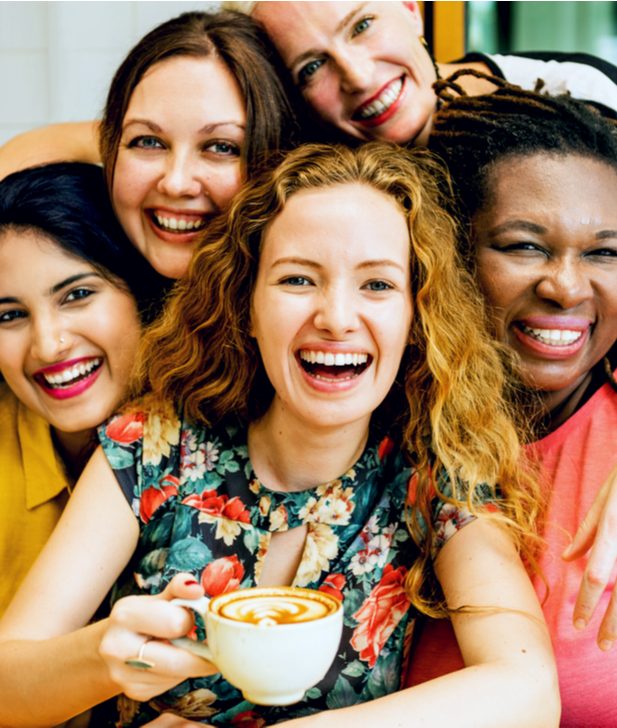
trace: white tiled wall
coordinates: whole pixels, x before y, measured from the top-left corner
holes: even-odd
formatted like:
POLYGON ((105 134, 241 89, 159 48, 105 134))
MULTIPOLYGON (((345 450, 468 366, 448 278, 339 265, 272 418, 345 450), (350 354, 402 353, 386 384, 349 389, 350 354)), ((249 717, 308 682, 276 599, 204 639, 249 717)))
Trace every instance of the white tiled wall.
POLYGON ((125 1, 87 1, 23 2, 2 0, 0 4, 0 145, 19 132, 52 122, 85 120, 98 117, 104 103, 108 85, 116 68, 136 41, 155 25, 184 11, 216 9, 218 2, 154 1, 147 0, 125 1))

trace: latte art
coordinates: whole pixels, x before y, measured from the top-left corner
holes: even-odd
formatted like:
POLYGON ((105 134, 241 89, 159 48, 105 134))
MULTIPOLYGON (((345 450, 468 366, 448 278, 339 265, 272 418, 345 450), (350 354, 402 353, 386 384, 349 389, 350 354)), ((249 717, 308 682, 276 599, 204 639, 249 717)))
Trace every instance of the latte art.
POLYGON ((263 590, 261 594, 249 593, 244 595, 242 590, 218 598, 212 606, 214 613, 231 620, 263 626, 271 626, 307 622, 323 618, 335 612, 339 605, 337 600, 318 592, 311 592, 309 597, 302 589, 297 589, 297 594, 288 589, 280 592, 273 590, 263 590))

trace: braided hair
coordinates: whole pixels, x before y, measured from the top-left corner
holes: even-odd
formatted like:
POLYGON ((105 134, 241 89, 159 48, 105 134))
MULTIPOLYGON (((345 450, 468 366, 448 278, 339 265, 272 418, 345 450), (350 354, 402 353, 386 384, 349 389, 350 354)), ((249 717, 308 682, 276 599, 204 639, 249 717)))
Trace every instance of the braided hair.
MULTIPOLYGON (((435 88, 441 105, 434 118, 429 147, 443 158, 449 168, 455 192, 457 211, 467 225, 475 214, 488 202, 490 175, 494 165, 508 158, 546 153, 558 155, 573 154, 598 160, 617 168, 617 125, 615 120, 604 116, 592 105, 565 95, 551 96, 541 93, 541 81, 534 91, 525 90, 500 78, 470 69, 456 71, 448 79, 436 81, 435 88), (493 93, 471 96, 467 96, 456 80, 464 75, 471 75, 491 81, 497 87, 493 93)), ((464 256, 471 262, 467 249, 464 256)))

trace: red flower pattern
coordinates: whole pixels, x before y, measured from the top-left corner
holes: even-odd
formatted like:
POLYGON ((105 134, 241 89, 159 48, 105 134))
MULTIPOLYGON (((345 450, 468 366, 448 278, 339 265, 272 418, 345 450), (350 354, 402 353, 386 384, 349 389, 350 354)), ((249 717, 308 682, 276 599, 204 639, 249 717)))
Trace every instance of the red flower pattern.
POLYGON ((393 451, 394 447, 394 441, 390 437, 386 436, 380 443, 378 447, 378 457, 381 462, 393 451))
POLYGON ((244 575, 244 567, 239 561, 236 555, 232 555, 214 560, 207 565, 202 574, 201 581, 203 587, 207 595, 211 597, 237 589, 244 575))
POLYGON ((230 498, 225 495, 218 495, 216 490, 212 489, 199 494, 193 494, 185 498, 182 502, 199 510, 213 516, 223 516, 233 521, 238 521, 249 524, 250 520, 250 515, 244 504, 239 497, 234 497, 230 498))
POLYGON ((106 435, 113 441, 123 444, 130 444, 142 438, 143 434, 143 426, 145 419, 145 413, 134 413, 115 417, 105 428, 106 435))
POLYGON ((324 582, 318 589, 333 596, 343 601, 343 595, 342 591, 346 582, 345 575, 338 573, 334 574, 329 574, 324 581, 324 582))
POLYGON ((367 662, 370 669, 374 666, 381 650, 401 619, 410 607, 410 603, 404 588, 404 581, 406 573, 405 567, 401 566, 395 569, 389 564, 385 568, 381 581, 375 586, 366 600, 353 616, 358 622, 350 641, 351 645, 359 654, 360 659, 367 662))
POLYGON ((231 720, 231 725, 235 728, 263 728, 266 724, 265 720, 253 711, 245 711, 234 716, 231 720))
POLYGON ((144 490, 141 496, 140 503, 140 517, 143 523, 148 523, 153 514, 159 506, 169 498, 178 494, 178 489, 179 481, 176 476, 168 475, 162 478, 158 487, 152 486, 144 490))

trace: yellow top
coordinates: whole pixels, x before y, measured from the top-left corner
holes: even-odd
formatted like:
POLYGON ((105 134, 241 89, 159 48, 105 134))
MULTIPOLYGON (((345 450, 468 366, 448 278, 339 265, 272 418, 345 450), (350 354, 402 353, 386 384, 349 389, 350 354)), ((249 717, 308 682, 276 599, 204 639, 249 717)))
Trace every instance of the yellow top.
POLYGON ((49 426, 45 420, 23 406, 4 382, 0 384, 0 616, 4 612, 16 589, 52 532, 67 501, 69 483, 61 462, 54 449, 49 426))

